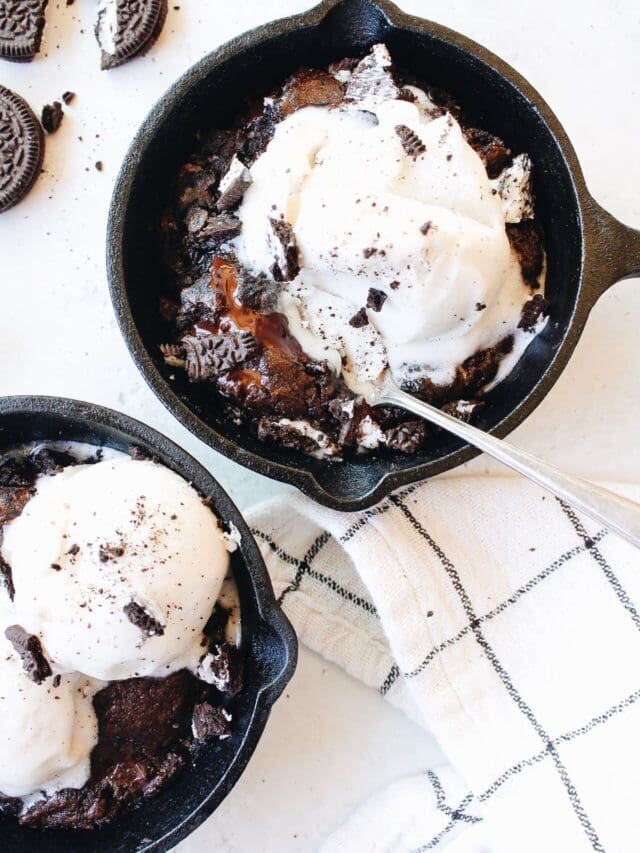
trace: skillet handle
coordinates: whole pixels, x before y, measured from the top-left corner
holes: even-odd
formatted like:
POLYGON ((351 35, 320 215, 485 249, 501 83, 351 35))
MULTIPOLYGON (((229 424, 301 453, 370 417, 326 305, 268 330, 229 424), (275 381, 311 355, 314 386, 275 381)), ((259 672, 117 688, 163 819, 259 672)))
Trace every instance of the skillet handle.
POLYGON ((599 205, 591 196, 586 211, 585 245, 587 258, 591 259, 589 267, 586 271, 587 286, 593 290, 594 302, 615 283, 624 279, 640 276, 640 231, 624 224, 599 205))

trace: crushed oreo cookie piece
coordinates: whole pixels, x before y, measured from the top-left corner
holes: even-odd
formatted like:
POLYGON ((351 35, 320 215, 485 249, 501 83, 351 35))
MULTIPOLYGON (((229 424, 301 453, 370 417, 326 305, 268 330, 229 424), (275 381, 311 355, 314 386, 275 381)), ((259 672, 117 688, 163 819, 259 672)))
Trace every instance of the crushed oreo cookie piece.
POLYGON ((25 672, 31 680, 38 684, 42 683, 45 679, 51 676, 52 671, 48 661, 45 656, 40 640, 37 636, 27 633, 20 625, 11 625, 5 631, 5 636, 21 659, 25 672))
POLYGON ((366 307, 367 308, 376 312, 380 312, 384 304, 388 297, 384 291, 374 288, 370 288, 368 292, 366 307))
POLYGON ((286 418, 265 417, 260 419, 257 430, 259 439, 266 442, 301 451, 319 458, 329 458, 336 457, 339 453, 339 448, 326 433, 305 421, 296 421, 286 418))
POLYGON ((369 321, 367 313, 366 308, 362 307, 356 314, 351 317, 348 324, 354 328, 361 328, 368 325, 369 321))
POLYGON ((545 316, 548 308, 549 302, 542 294, 535 294, 533 298, 527 301, 522 308, 520 320, 517 327, 529 332, 534 330, 541 317, 545 316))
POLYGON ((378 105, 388 100, 397 98, 400 91, 391 74, 392 60, 388 50, 383 44, 375 44, 368 55, 363 58, 354 68, 346 84, 344 102, 364 111, 374 111, 378 105))
POLYGON ((416 132, 404 124, 395 125, 395 131, 399 138, 402 146, 406 154, 414 160, 426 152, 426 147, 416 132))
POLYGON ((62 100, 66 106, 72 103, 76 96, 75 92, 71 91, 65 91, 62 95, 62 100))
POLYGON ((493 179, 498 177, 502 171, 512 163, 512 152, 500 138, 484 130, 474 128, 464 127, 463 131, 467 141, 480 157, 484 164, 489 178, 493 179))
POLYGON ((145 608, 142 604, 132 599, 129 603, 124 606, 123 611, 131 623, 139 629, 147 637, 160 636, 164 635, 165 626, 149 612, 145 608))
POLYGON ((303 69, 289 79, 283 90, 282 95, 278 101, 278 106, 281 117, 285 117, 297 110, 307 106, 321 106, 336 107, 342 103, 344 95, 342 87, 336 78, 331 74, 325 71, 312 69, 303 69))
POLYGON ((241 331, 228 334, 219 334, 187 336, 182 341, 184 347, 186 363, 186 368, 189 378, 193 382, 205 381, 230 371, 243 364, 258 353, 260 347, 255 337, 249 331, 241 331))
POLYGON ((440 408, 443 412, 468 424, 472 419, 477 411, 484 407, 485 402, 477 400, 458 400, 447 403, 440 408))
POLYGON ((29 488, 35 483, 36 474, 32 461, 27 456, 5 456, 0 459, 0 487, 29 488))
POLYGON ((43 108, 41 114, 41 122, 44 129, 48 134, 52 134, 58 130, 62 122, 64 115, 61 102, 56 100, 51 104, 46 104, 43 108))
POLYGON ((240 271, 239 280, 236 291, 236 298, 242 305, 251 309, 265 314, 276 311, 281 284, 263 274, 255 276, 246 271, 240 271))
POLYGON ((159 36, 167 15, 167 0, 105 0, 99 5, 95 31, 95 35, 101 50, 101 70, 112 69, 147 51, 159 36))
POLYGON ((300 269, 298 248, 292 226, 283 219, 269 218, 274 238, 270 240, 270 246, 274 252, 275 259, 270 271, 273 277, 277 282, 290 281, 296 277, 300 269))
POLYGON ((197 670, 197 677, 224 693, 234 696, 238 694, 242 688, 243 675, 242 670, 242 660, 238 648, 226 642, 219 645, 215 645, 202 657, 197 670))
POLYGON ((33 185, 40 171, 44 152, 44 134, 40 123, 26 102, 19 96, 10 90, 0 85, 0 213, 12 207, 24 198, 33 185))
POLYGON ((192 732, 195 739, 202 742, 214 737, 223 738, 229 736, 231 729, 231 715, 223 708, 214 706, 207 702, 203 702, 195 705, 192 718, 192 732))
POLYGON ((11 601, 13 601, 15 594, 15 587, 13 581, 12 570, 10 564, 0 555, 0 579, 11 601))
POLYGON ((0 0, 0 57, 15 62, 30 62, 38 52, 40 48, 45 21, 45 10, 49 0, 0 0))
POLYGON ((58 473, 64 468, 75 464, 78 462, 69 452, 56 450, 48 447, 43 447, 31 453, 29 458, 35 469, 40 474, 47 474, 58 473))
POLYGON ((428 434, 425 422, 421 420, 408 421, 386 430, 385 435, 386 444, 390 448, 405 453, 415 453, 424 446, 428 434))
POLYGON ((527 220, 517 223, 506 223, 506 231, 510 244, 518 259, 524 279, 532 289, 537 289, 539 285, 539 277, 542 271, 544 255, 542 245, 542 233, 539 225, 533 220, 527 220))
POLYGON ((211 275, 207 273, 196 280, 194 284, 182 290, 180 295, 182 312, 185 318, 185 326, 189 327, 199 320, 206 320, 215 324, 225 307, 224 298, 220 292, 211 286, 211 275))
POLYGON ((216 203, 216 207, 219 212, 228 211, 236 207, 241 200, 246 190, 250 185, 252 181, 251 175, 249 170, 235 154, 227 171, 223 176, 220 181, 218 189, 219 193, 216 203))
POLYGON ((185 368, 186 364, 185 353, 184 348, 178 344, 170 344, 161 344, 159 347, 163 357, 165 364, 171 367, 185 368))

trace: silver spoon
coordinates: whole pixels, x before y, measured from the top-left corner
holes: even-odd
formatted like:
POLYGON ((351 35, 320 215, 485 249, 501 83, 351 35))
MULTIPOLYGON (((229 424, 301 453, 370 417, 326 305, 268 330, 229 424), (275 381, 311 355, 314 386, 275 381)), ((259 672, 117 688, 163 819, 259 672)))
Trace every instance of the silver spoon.
POLYGON ((383 381, 368 399, 369 404, 373 406, 385 404, 399 406, 443 428, 488 454, 536 483, 618 534, 640 549, 640 505, 580 478, 574 477, 542 461, 531 454, 441 411, 401 390, 387 372, 383 381))

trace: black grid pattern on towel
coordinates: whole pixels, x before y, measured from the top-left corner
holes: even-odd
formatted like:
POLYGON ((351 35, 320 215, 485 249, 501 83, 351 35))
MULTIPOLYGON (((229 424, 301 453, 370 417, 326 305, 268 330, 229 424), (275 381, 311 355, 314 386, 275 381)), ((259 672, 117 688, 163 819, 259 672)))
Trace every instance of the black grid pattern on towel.
MULTIPOLYGON (((537 718, 533 710, 520 694, 509 674, 501 663, 495 651, 482 632, 478 618, 474 611, 472 604, 455 568, 444 552, 398 495, 391 498, 412 527, 424 540, 437 557, 450 580, 452 587, 458 596, 468 619, 477 642, 488 661, 489 661, 508 694, 544 744, 544 750, 550 757, 567 794, 569 801, 580 824, 593 849, 599 853, 604 853, 604 849, 580 799, 579 795, 559 754, 556 745, 537 718)), ((429 849, 427 846, 419 849, 429 849)))
MULTIPOLYGON (((588 542, 581 543, 566 551, 532 578, 494 608, 476 619, 473 623, 482 624, 494 618, 516 602, 520 598, 550 576, 574 557, 594 547, 607 535, 607 531, 602 529, 588 542)), ((415 668, 407 672, 401 672, 397 665, 392 666, 387 676, 379 689, 380 693, 384 695, 388 692, 400 676, 409 679, 415 678, 425 670, 432 661, 436 657, 445 650, 455 645, 464 637, 473 631, 473 624, 469 622, 459 630, 457 634, 443 641, 439 645, 432 648, 415 668)))
MULTIPOLYGON (((403 501, 419 487, 411 486, 391 496, 377 506, 360 514, 357 519, 339 538, 341 544, 348 542, 364 528, 370 519, 383 515, 395 508, 424 540, 438 558, 460 600, 469 621, 458 633, 432 648, 418 666, 404 674, 394 662, 379 690, 384 696, 400 678, 413 679, 423 672, 437 655, 471 633, 489 661, 507 692, 541 739, 542 747, 538 752, 523 759, 508 768, 479 795, 467 794, 456 807, 448 805, 439 779, 431 771, 427 774, 434 789, 438 810, 451 819, 433 838, 411 852, 418 853, 436 848, 451 831, 462 823, 478 823, 482 818, 467 813, 466 809, 474 803, 483 803, 490 799, 501 787, 526 769, 550 758, 566 791, 571 806, 593 850, 604 853, 604 849, 579 797, 578 793, 558 752, 558 747, 590 732, 640 700, 640 688, 577 728, 553 738, 542 727, 531 708, 521 696, 481 630, 481 626, 501 613, 581 553, 588 553, 600 568, 620 603, 640 631, 640 614, 604 556, 598 547, 608 534, 604 528, 590 537, 576 513, 562 501, 557 501, 578 537, 578 543, 563 553, 489 612, 480 616, 476 614, 453 564, 403 501)), ((333 579, 313 567, 313 563, 331 537, 327 531, 320 533, 303 557, 297 558, 285 552, 270 536, 254 528, 253 533, 260 539, 286 564, 295 568, 294 578, 279 596, 280 603, 291 593, 299 590, 305 576, 314 579, 345 600, 354 604, 373 616, 378 617, 372 601, 356 595, 333 579)))

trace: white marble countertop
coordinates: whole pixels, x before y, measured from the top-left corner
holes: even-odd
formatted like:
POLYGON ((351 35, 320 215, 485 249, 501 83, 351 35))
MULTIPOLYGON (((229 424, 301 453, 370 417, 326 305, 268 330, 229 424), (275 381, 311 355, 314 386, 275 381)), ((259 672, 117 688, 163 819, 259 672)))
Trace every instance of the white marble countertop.
MULTIPOLYGON (((0 64, 0 82, 24 96, 36 111, 69 89, 78 93, 58 133, 48 139, 43 174, 25 202, 0 217, 0 395, 40 393, 76 397, 120 409, 166 433, 204 462, 243 509, 286 488, 235 465, 196 440, 165 411, 137 373, 116 327, 107 290, 104 260, 106 214, 115 176, 134 131, 152 104, 179 74, 215 46, 259 23, 305 9, 306 0, 173 0, 163 34, 152 52, 111 73, 100 72, 98 49, 92 34, 96 0, 78 0, 68 8, 63 0, 50 0, 42 52, 31 65, 0 64)), ((404 773, 418 771, 443 761, 435 742, 376 695, 304 649, 298 671, 274 713, 247 772, 214 816, 181 845, 182 853, 217 850, 227 853, 310 851, 368 795, 404 773)), ((591 190, 601 203, 626 223, 640 227, 640 56, 640 10, 632 0, 574 0, 562 3, 500 0, 403 0, 402 7, 468 34, 514 65, 544 95, 572 138, 591 190)), ((637 279, 616 285, 596 306, 570 364, 543 404, 511 435, 514 442, 569 470, 594 478, 640 481, 640 443, 637 439, 640 410, 640 287, 637 279)), ((495 469, 483 456, 465 467, 474 472, 495 469)))

